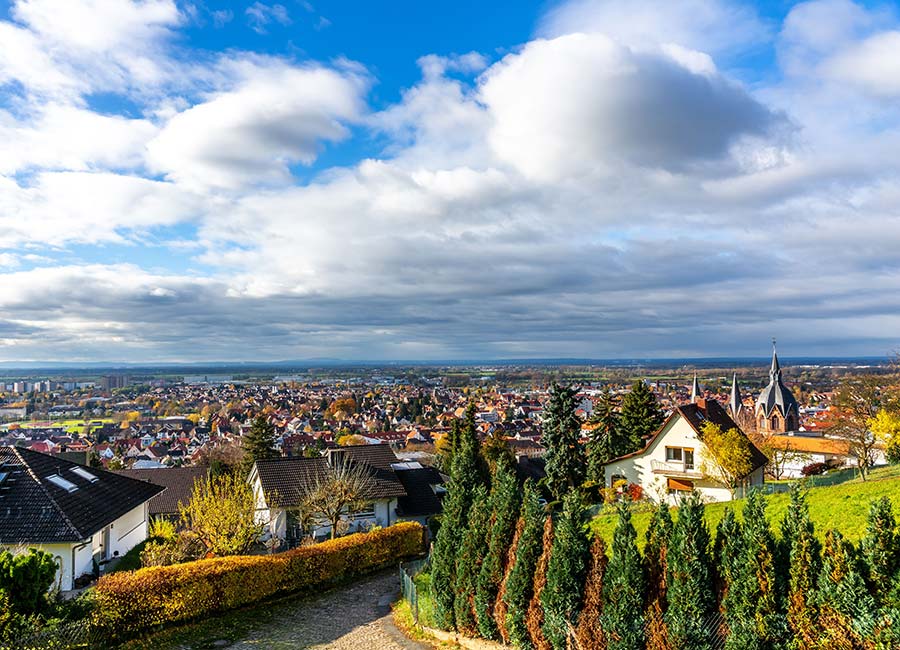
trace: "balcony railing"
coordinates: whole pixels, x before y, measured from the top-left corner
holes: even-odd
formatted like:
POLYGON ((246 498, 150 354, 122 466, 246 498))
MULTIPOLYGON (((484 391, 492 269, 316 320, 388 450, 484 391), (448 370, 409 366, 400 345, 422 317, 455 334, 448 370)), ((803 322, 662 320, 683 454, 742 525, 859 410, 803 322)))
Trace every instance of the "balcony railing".
POLYGON ((699 478, 703 475, 692 465, 688 465, 683 462, 676 462, 672 461, 668 462, 656 461, 651 461, 651 469, 653 473, 665 475, 674 475, 699 478))

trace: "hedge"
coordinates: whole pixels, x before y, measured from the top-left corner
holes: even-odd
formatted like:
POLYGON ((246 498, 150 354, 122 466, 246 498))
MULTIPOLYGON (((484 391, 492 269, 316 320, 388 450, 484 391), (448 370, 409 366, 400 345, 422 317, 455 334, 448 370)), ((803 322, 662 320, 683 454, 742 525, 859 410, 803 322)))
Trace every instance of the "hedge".
POLYGON ((95 590, 95 623, 115 635, 130 634, 164 624, 188 620, 239 607, 271 597, 323 586, 392 565, 401 559, 424 553, 424 528, 416 522, 404 522, 377 531, 349 536, 273 555, 255 556, 233 556, 207 559, 176 565, 144 568, 136 571, 110 574, 101 578, 95 590))

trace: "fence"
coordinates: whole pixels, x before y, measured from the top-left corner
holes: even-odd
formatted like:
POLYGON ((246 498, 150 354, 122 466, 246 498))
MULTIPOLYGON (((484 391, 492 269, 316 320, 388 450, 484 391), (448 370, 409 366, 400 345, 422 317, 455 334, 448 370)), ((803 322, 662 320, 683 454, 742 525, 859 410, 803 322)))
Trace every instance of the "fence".
POLYGON ((418 588, 414 579, 417 574, 423 569, 427 562, 427 559, 403 563, 401 561, 399 569, 401 592, 403 598, 409 602, 415 624, 419 626, 419 601, 418 588))
POLYGON ((79 650, 93 648, 109 647, 110 641, 105 633, 93 625, 92 621, 85 619, 57 625, 29 635, 20 637, 12 641, 0 641, 0 650, 79 650))

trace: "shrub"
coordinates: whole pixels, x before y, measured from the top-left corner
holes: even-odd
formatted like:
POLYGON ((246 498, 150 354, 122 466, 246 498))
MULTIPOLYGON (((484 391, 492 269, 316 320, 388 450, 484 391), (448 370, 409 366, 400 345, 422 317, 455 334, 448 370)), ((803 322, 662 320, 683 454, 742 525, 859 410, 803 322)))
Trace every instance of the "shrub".
POLYGON ((0 592, 5 592, 8 597, 11 608, 18 613, 27 615, 40 612, 46 609, 49 603, 47 593, 54 581, 58 567, 56 560, 51 554, 31 547, 27 552, 14 554, 8 551, 0 551, 0 592))
POLYGON ((604 604, 601 620, 601 624, 607 636, 609 650, 627 650, 643 646, 645 638, 644 633, 643 607, 646 589, 643 561, 636 544, 636 532, 631 522, 631 514, 628 504, 620 501, 618 523, 614 534, 610 557, 604 578, 602 591, 604 604))
POLYGON ((805 466, 801 469, 801 473, 804 477, 815 476, 823 474, 830 469, 828 464, 824 462, 815 462, 805 466))
POLYGON ((424 552, 424 529, 415 522, 404 522, 375 532, 352 535, 312 546, 303 547, 275 555, 214 558, 170 566, 145 568, 131 573, 116 573, 102 577, 95 590, 95 623, 112 634, 128 634, 163 624, 188 620, 231 609, 278 595, 320 587, 394 564, 400 559, 424 552))

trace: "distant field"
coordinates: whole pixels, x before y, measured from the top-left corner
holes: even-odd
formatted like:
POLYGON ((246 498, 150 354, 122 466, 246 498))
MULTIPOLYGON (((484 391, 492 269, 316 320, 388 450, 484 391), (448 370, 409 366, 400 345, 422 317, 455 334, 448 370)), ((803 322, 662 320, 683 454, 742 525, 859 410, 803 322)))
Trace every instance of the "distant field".
MULTIPOLYGON (((50 427, 59 428, 71 433, 75 432, 79 433, 83 430, 86 423, 83 419, 64 419, 62 420, 54 420, 22 421, 3 425, 3 428, 8 428, 13 424, 18 424, 22 429, 37 428, 46 428, 50 427)), ((91 418, 88 422, 94 423, 98 422, 102 424, 114 422, 113 418, 101 418, 91 418)), ((91 428, 99 428, 99 424, 91 428)))
MULTIPOLYGON (((810 488, 808 496, 810 515, 819 537, 823 539, 827 529, 834 528, 856 544, 865 533, 866 519, 871 501, 882 496, 888 496, 893 503, 895 514, 900 519, 900 465, 875 469, 866 482, 855 479, 836 485, 810 488)), ((780 530, 780 523, 789 505, 789 493, 780 493, 767 496, 767 516, 777 535, 780 530)), ((721 503, 710 504, 706 508, 706 518, 713 534, 727 506, 733 507, 739 519, 744 505, 744 500, 738 500, 729 504, 721 503)), ((610 543, 616 523, 616 517, 613 513, 596 516, 590 525, 593 531, 610 543)), ((639 546, 643 545, 651 514, 643 512, 634 515, 632 520, 637 531, 639 546)), ((677 514, 673 508, 673 518, 677 514)))

